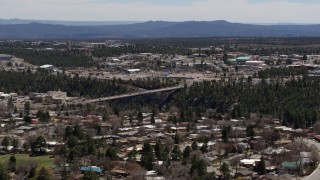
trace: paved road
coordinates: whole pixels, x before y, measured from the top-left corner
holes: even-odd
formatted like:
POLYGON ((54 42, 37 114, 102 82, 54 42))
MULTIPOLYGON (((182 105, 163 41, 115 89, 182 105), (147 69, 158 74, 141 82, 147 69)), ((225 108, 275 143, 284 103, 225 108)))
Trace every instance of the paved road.
MULTIPOLYGON (((302 179, 305 180, 320 180, 320 168, 318 167, 312 174, 302 179)), ((317 142, 309 139, 304 139, 304 142, 309 145, 315 145, 320 152, 320 143, 317 142)))
POLYGON ((131 97, 154 93, 161 92, 176 90, 184 88, 184 86, 180 86, 182 85, 178 86, 172 87, 158 89, 152 90, 150 90, 139 92, 127 94, 113 96, 105 97, 94 99, 92 99, 80 102, 72 102, 67 104, 79 104, 79 103, 83 104, 87 104, 99 102, 114 100, 119 99, 131 97))

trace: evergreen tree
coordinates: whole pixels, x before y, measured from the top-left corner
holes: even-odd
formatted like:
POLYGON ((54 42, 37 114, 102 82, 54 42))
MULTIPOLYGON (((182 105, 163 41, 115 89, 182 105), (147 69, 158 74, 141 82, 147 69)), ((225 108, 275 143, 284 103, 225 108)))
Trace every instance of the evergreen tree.
POLYGON ((197 149, 198 151, 198 146, 196 141, 193 141, 191 148, 192 146, 192 150, 196 151, 197 149))
POLYGON ((175 145, 171 153, 171 156, 173 161, 177 161, 181 159, 181 151, 178 145, 175 145))
POLYGON ((16 151, 19 147, 19 143, 20 143, 18 138, 14 138, 12 141, 12 145, 14 150, 16 151))
POLYGON ((261 157, 260 161, 257 163, 256 170, 260 175, 262 175, 266 174, 266 167, 265 162, 263 157, 261 157))
POLYGON ((200 147, 200 151, 203 153, 209 152, 208 151, 208 144, 206 143, 202 143, 204 144, 200 147))
POLYGON ((11 112, 14 110, 15 106, 13 102, 13 98, 11 97, 10 97, 7 102, 7 106, 10 113, 11 112))
POLYGON ((180 122, 185 122, 186 121, 185 112, 183 108, 182 107, 180 114, 180 122))
POLYGON ((10 141, 8 137, 7 136, 5 137, 4 138, 1 143, 1 145, 2 145, 4 150, 7 151, 10 144, 10 141))
POLYGON ((249 137, 254 137, 255 136, 254 127, 255 126, 250 125, 248 127, 247 125, 246 132, 246 136, 249 137))
POLYGON ((303 60, 308 60, 308 58, 306 54, 303 55, 303 60))
POLYGON ((68 148, 72 148, 76 147, 76 146, 78 143, 79 139, 75 136, 71 135, 68 139, 67 144, 68 148))
POLYGON ((68 137, 72 135, 72 132, 73 130, 71 126, 67 126, 65 130, 65 138, 70 138, 68 137))
POLYGON ((229 165, 224 162, 221 167, 222 168, 220 168, 223 175, 226 179, 228 179, 230 175, 230 170, 229 165))
POLYGON ((24 105, 24 110, 25 116, 29 116, 31 105, 29 101, 26 101, 24 105))
POLYGON ((192 150, 190 146, 186 146, 186 147, 183 152, 183 158, 186 159, 189 157, 191 152, 192 152, 192 150))
POLYGON ((170 150, 169 146, 166 146, 164 152, 163 156, 164 154, 164 158, 162 159, 164 159, 164 163, 167 167, 170 166, 171 163, 170 150))
POLYGON ((196 160, 192 161, 191 169, 190 170, 190 174, 197 177, 201 177, 206 174, 206 166, 205 162, 201 159, 202 160, 196 160))
POLYGON ((15 156, 11 156, 8 162, 8 171, 13 172, 17 171, 16 170, 16 166, 17 162, 15 156))
POLYGON ((179 144, 180 142, 180 137, 178 133, 176 131, 174 138, 174 142, 175 144, 179 144))
POLYGON ((110 158, 112 160, 117 160, 119 158, 117 154, 117 152, 115 148, 109 147, 106 151, 106 157, 110 158))
POLYGON ((41 136, 40 136, 35 140, 36 141, 32 143, 31 148, 32 152, 36 154, 43 154, 45 153, 44 149, 46 146, 46 140, 41 136))
POLYGON ((151 124, 155 124, 155 117, 154 112, 151 116, 151 120, 150 118, 151 124))
POLYGON ((141 111, 139 111, 137 117, 138 122, 141 123, 143 122, 143 115, 141 111))
POLYGON ((36 180, 50 180, 51 179, 50 174, 48 170, 46 168, 42 167, 39 172, 37 176, 36 180))
POLYGON ((128 159, 131 160, 135 160, 136 156, 137 156, 138 152, 134 146, 134 149, 128 153, 128 159))
POLYGON ((141 159, 141 165, 148 170, 152 170, 153 168, 153 151, 151 146, 150 143, 146 142, 145 142, 142 150, 141 159))
POLYGON ((97 174, 95 173, 97 172, 91 171, 87 171, 84 175, 82 179, 83 180, 99 180, 99 178, 97 174))
POLYGON ((24 122, 27 124, 31 124, 32 122, 32 120, 30 116, 24 116, 24 122))
POLYGON ((8 171, 7 172, 1 163, 0 165, 0 179, 3 180, 9 180, 10 179, 8 171))
POLYGON ((158 160, 163 161, 164 159, 164 148, 160 141, 161 140, 157 141, 157 142, 154 147, 155 155, 156 156, 158 160))
POLYGON ((40 120, 40 121, 45 122, 49 122, 51 117, 50 116, 48 112, 44 112, 41 110, 40 109, 37 113, 37 118, 41 119, 40 120))
POLYGON ((224 126, 222 129, 222 138, 223 142, 228 142, 229 140, 229 136, 232 130, 231 126, 224 126))
POLYGON ((14 108, 14 113, 18 113, 17 107, 15 105, 14 108))
POLYGON ((78 139, 83 140, 84 139, 84 135, 85 135, 81 127, 79 126, 81 125, 76 124, 73 129, 72 134, 73 135, 77 137, 78 139))

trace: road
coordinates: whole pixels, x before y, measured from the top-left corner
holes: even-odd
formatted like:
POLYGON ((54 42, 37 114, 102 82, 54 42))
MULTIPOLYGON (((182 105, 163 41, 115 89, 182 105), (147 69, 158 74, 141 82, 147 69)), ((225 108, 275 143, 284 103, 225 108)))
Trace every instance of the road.
POLYGON ((88 104, 92 103, 108 101, 113 100, 126 98, 131 97, 154 93, 161 92, 176 90, 184 88, 184 86, 179 85, 179 86, 164 88, 152 90, 150 90, 139 92, 127 94, 117 95, 115 96, 103 97, 95 99, 86 100, 81 102, 71 102, 67 104, 88 104))
MULTIPOLYGON (((320 168, 318 167, 312 174, 308 176, 303 178, 303 180, 319 180, 320 178, 320 168)), ((320 152, 320 143, 317 142, 309 139, 304 139, 303 141, 308 145, 315 145, 320 152)))

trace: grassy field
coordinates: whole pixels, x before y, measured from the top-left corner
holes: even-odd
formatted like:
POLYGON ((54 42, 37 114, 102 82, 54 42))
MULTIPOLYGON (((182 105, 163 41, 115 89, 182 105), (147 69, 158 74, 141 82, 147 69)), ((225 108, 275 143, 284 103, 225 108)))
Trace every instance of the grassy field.
MULTIPOLYGON (((14 155, 17 161, 17 164, 21 164, 26 163, 29 161, 35 161, 37 162, 39 167, 52 167, 54 164, 54 158, 49 158, 52 156, 40 156, 30 157, 29 155, 25 154, 17 154, 15 155, 14 155)), ((5 164, 9 159, 12 155, 0 155, 0 164, 5 164)))

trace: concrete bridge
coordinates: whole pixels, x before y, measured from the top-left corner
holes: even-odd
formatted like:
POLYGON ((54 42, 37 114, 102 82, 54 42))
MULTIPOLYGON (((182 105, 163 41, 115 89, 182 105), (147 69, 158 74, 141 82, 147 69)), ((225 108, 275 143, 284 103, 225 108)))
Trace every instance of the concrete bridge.
POLYGON ((130 97, 139 96, 143 95, 156 93, 161 92, 171 91, 181 89, 185 87, 181 85, 179 85, 179 86, 163 88, 159 89, 149 90, 138 92, 125 94, 112 96, 107 97, 103 97, 94 99, 91 99, 79 102, 71 102, 67 104, 87 104, 101 102, 113 100, 121 99, 130 97))

